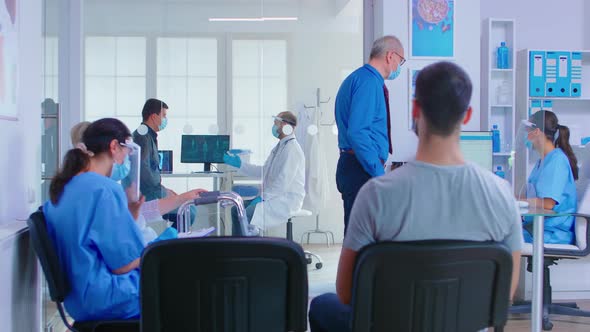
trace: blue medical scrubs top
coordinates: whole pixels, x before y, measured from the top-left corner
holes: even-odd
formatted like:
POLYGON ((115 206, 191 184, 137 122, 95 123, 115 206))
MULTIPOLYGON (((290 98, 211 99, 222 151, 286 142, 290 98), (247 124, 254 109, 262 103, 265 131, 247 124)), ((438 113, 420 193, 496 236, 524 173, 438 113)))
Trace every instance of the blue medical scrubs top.
POLYGON ((373 177, 385 174, 381 161, 387 161, 389 153, 389 140, 387 130, 387 115, 383 85, 384 80, 380 73, 369 64, 365 64, 347 77, 342 84, 337 95, 335 105, 335 117, 338 130, 338 145, 341 150, 354 150, 356 156, 365 171, 373 177))
MULTIPOLYGON (((562 213, 575 213, 577 210, 577 198, 575 182, 568 158, 560 148, 557 148, 547 154, 544 159, 538 160, 528 179, 529 189, 527 192, 527 197, 550 198, 554 200, 556 204, 553 210, 562 213)), ((545 224, 544 242, 554 244, 571 244, 574 240, 574 229, 573 229, 575 218, 572 216, 561 216, 545 218, 545 224)))
POLYGON ((76 320, 84 321, 91 320, 124 319, 138 317, 140 313, 139 298, 139 286, 140 274, 138 268, 124 275, 116 275, 111 272, 128 264, 141 256, 144 247, 142 235, 128 209, 127 200, 120 184, 106 177, 89 171, 76 176, 66 185, 58 204, 54 205, 49 201, 44 204, 43 211, 47 221, 48 232, 57 250, 58 257, 71 285, 71 290, 64 302, 67 311, 76 320))

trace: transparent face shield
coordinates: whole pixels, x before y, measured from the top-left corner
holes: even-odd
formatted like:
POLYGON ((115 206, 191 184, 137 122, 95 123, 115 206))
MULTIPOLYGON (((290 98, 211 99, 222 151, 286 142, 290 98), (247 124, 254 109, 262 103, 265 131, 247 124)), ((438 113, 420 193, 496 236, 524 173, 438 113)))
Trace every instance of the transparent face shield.
POLYGON ((128 156, 130 163, 130 170, 128 175, 121 182, 127 194, 129 201, 135 202, 139 200, 140 196, 140 174, 141 152, 141 147, 135 143, 129 138, 125 143, 121 143, 121 145, 128 148, 129 152, 128 156))
POLYGON ((537 190, 537 184, 542 173, 544 162, 545 150, 551 146, 545 134, 544 111, 539 111, 526 119, 520 120, 516 135, 516 148, 513 154, 514 163, 516 164, 516 186, 515 186, 517 198, 522 209, 543 209, 543 197, 539 197, 537 190))

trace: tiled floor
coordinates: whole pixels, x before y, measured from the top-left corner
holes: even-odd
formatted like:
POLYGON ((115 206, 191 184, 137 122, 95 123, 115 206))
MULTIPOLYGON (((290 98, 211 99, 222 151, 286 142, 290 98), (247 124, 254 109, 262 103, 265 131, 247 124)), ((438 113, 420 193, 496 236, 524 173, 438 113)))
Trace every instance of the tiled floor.
MULTIPOLYGON (((309 280, 309 293, 310 299, 320 294, 327 292, 335 292, 335 281, 337 270, 337 266, 341 247, 338 245, 328 248, 324 245, 309 245, 304 248, 320 255, 324 262, 321 270, 315 270, 310 267, 308 276, 309 280)), ((579 317, 559 316, 555 315, 551 317, 554 324, 553 332, 586 332, 590 331, 590 318, 584 317, 579 317)), ((530 331, 530 315, 513 315, 504 331, 511 332, 519 332, 530 331)), ((584 300, 582 301, 576 301, 582 309, 590 310, 590 300, 584 300)))

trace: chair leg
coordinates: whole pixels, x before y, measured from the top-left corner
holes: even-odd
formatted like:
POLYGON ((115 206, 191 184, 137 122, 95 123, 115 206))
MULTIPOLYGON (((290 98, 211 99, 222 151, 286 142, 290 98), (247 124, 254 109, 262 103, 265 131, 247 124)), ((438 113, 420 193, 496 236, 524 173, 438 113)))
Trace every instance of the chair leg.
POLYGON ((291 218, 289 218, 287 223, 286 236, 287 240, 293 241, 292 223, 291 218))
POLYGON ((315 257, 316 258, 318 262, 315 265, 316 269, 320 270, 323 266, 323 262, 320 256, 309 251, 307 251, 303 252, 305 253, 307 259, 307 263, 310 264, 313 262, 311 257, 315 257))

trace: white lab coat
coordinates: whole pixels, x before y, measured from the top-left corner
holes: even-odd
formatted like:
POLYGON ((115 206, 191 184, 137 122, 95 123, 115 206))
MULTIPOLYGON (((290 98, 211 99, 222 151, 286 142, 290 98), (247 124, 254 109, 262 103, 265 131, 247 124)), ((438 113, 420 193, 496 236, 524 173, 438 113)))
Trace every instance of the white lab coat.
POLYGON ((330 195, 330 189, 328 181, 329 178, 327 168, 326 154, 321 151, 320 139, 322 128, 316 125, 320 123, 319 114, 317 109, 306 109, 302 106, 298 108, 298 125, 296 130, 298 139, 303 149, 306 160, 306 177, 305 186, 306 194, 303 205, 303 208, 317 214, 319 213, 321 208, 326 206, 327 200, 330 195), (310 135, 307 129, 311 126, 317 126, 317 132, 315 135, 310 135))
POLYGON ((305 194, 305 156, 294 135, 289 135, 281 140, 272 150, 263 167, 243 162, 239 170, 240 174, 250 177, 262 179, 262 195, 263 201, 257 205, 251 223, 263 229, 286 223, 293 213, 301 209, 305 194))

